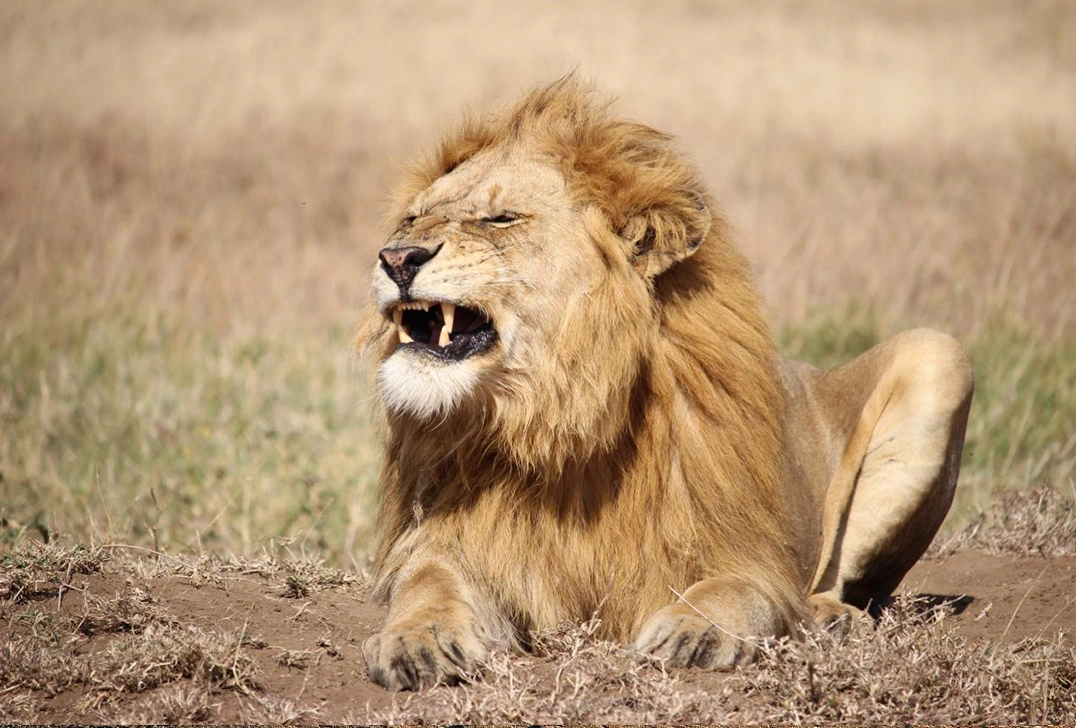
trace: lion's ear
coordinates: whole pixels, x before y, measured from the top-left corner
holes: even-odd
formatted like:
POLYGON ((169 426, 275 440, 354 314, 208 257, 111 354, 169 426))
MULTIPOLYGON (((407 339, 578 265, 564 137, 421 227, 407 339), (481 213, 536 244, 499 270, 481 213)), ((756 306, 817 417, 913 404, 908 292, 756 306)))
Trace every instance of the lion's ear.
POLYGON ((620 231, 620 236, 628 247, 628 254, 633 266, 644 278, 652 279, 677 262, 692 255, 704 241, 711 229, 711 214, 702 196, 693 194, 684 196, 678 203, 655 205, 630 218, 620 231))

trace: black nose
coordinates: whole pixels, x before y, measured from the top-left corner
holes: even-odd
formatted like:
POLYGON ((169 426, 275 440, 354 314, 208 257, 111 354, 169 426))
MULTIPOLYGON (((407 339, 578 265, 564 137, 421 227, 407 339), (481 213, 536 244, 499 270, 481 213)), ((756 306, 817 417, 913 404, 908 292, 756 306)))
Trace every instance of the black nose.
POLYGON ((412 246, 399 248, 386 247, 380 251, 379 258, 382 263, 382 267, 392 280, 401 288, 405 288, 409 286, 418 272, 420 267, 430 260, 438 252, 439 248, 432 251, 422 247, 412 246))

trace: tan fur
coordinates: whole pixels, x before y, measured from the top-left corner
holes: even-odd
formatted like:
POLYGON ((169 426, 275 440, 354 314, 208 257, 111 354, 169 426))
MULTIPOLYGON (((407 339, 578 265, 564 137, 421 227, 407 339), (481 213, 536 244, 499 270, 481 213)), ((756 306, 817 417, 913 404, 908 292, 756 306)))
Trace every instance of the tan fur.
MULTIPOLYGON (((384 273, 374 270, 379 311, 370 311, 361 336, 380 361, 388 424, 382 476, 376 594, 392 603, 388 625, 365 648, 370 676, 390 688, 409 688, 471 674, 492 647, 520 647, 529 631, 599 615, 605 637, 634 641, 639 652, 676 663, 720 668, 752 659, 752 637, 786 633, 813 610, 828 615, 845 602, 842 579, 870 576, 869 568, 841 548, 867 447, 897 375, 882 363, 861 376, 863 394, 827 411, 815 401, 828 376, 779 359, 747 266, 699 179, 668 137, 643 125, 618 119, 570 77, 529 94, 506 113, 465 121, 432 158, 412 170, 394 197, 388 248, 416 246, 437 252, 414 280, 414 298, 454 301, 487 314, 501 337, 493 350, 461 365, 401 357, 388 311, 400 294, 384 273), (482 222, 508 209, 522 214, 521 220, 501 229, 482 222), (414 405, 426 383, 439 391, 437 409, 414 405), (841 424, 861 412, 870 423, 847 433, 841 424), (825 591, 821 606, 805 601, 813 586, 825 591)), ((951 465, 922 488, 923 500, 935 503, 950 498, 956 470, 951 465)), ((958 410, 971 393, 968 381, 935 409, 958 410)), ((936 522, 911 538, 915 561, 937 528, 936 522)))

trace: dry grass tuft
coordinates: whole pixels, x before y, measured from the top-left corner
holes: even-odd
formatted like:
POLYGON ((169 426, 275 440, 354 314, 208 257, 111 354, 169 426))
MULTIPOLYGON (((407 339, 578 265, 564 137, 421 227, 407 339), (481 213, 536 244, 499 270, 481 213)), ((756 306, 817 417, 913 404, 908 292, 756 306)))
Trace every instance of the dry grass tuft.
POLYGON ((253 660, 244 652, 241 634, 212 631, 193 626, 153 625, 146 628, 142 633, 113 641, 102 654, 96 655, 87 665, 86 683, 94 690, 92 701, 110 700, 123 693, 139 693, 182 679, 188 679, 209 689, 228 689, 246 693, 258 688, 253 660))
POLYGON ((60 644, 42 640, 35 636, 15 636, 0 646, 0 684, 6 692, 21 689, 39 691, 47 695, 54 695, 83 680, 85 669, 84 661, 71 656, 65 648, 71 640, 66 639, 60 644))
POLYGON ((73 575, 97 572, 108 558, 108 554, 101 549, 80 544, 67 548, 57 544, 45 544, 25 538, 18 546, 0 556, 0 598, 16 603, 54 596, 69 583, 73 575))
POLYGON ((992 554, 1009 553, 1050 557, 1076 554, 1076 483, 1070 483, 1070 494, 1051 487, 1042 487, 1027 491, 999 491, 989 510, 963 529, 949 536, 937 540, 928 553, 928 558, 943 558, 960 549, 978 549, 992 554))
POLYGON ((76 624, 76 630, 86 636, 114 633, 138 633, 144 631, 150 624, 174 624, 175 620, 157 605, 157 600, 142 589, 129 585, 111 597, 101 597, 88 593, 83 595, 82 613, 76 624))
POLYGON ((202 687, 185 683, 179 683, 150 691, 141 699, 113 713, 101 714, 102 722, 109 721, 121 725, 169 724, 175 725, 207 722, 211 720, 214 708, 210 701, 210 695, 202 687))
POLYGON ((1026 722, 1071 723, 1076 717, 1072 691, 1076 683, 1076 650, 1060 632, 1053 640, 1027 640, 1014 645, 970 643, 945 628, 945 609, 928 608, 928 603, 907 596, 899 598, 883 612, 873 632, 853 635, 843 641, 828 633, 812 632, 797 642, 786 640, 768 644, 763 661, 731 679, 749 696, 758 696, 773 704, 748 707, 736 716, 736 720, 813 722, 1018 723, 1026 722))
POLYGON ((307 580, 300 576, 295 574, 291 574, 286 577, 282 596, 295 599, 307 597, 310 593, 311 587, 307 580))
POLYGON ((213 583, 221 584, 230 576, 238 574, 257 575, 280 583, 280 594, 285 597, 298 598, 328 588, 362 583, 363 577, 354 573, 326 565, 323 559, 293 553, 288 549, 269 551, 264 549, 257 557, 247 558, 232 556, 224 558, 210 552, 170 554, 125 544, 110 544, 101 548, 122 550, 135 557, 124 559, 122 567, 145 579, 167 576, 181 576, 197 584, 213 583))
POLYGON ((299 703, 293 700, 264 695, 251 695, 244 705, 243 714, 243 720, 247 723, 286 725, 315 722, 321 713, 317 708, 299 703))
POLYGON ((312 592, 359 582, 355 574, 331 567, 325 566, 323 562, 309 559, 297 559, 299 560, 273 561, 266 566, 273 572, 285 574, 283 596, 291 598, 306 597, 312 592))
POLYGON ((30 723, 39 703, 39 698, 30 692, 10 689, 0 690, 0 716, 12 723, 30 723))

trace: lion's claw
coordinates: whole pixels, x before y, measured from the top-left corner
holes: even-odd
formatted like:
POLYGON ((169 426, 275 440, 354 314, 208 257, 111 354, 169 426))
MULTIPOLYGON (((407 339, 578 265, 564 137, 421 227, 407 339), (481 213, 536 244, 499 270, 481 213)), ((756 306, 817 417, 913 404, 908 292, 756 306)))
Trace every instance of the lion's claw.
POLYGON ((363 647, 369 679, 391 690, 417 690, 440 684, 455 684, 466 681, 477 675, 487 653, 483 644, 473 636, 457 634, 436 625, 407 629, 388 629, 366 641, 363 647))
POLYGON ((644 625, 635 643, 635 650, 645 657, 663 661, 667 666, 686 667, 698 667, 704 669, 729 669, 755 660, 757 649, 751 639, 734 635, 695 613, 687 614, 674 607, 657 611, 644 625))

